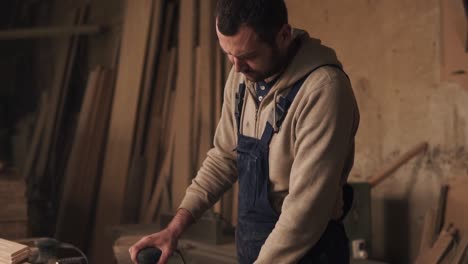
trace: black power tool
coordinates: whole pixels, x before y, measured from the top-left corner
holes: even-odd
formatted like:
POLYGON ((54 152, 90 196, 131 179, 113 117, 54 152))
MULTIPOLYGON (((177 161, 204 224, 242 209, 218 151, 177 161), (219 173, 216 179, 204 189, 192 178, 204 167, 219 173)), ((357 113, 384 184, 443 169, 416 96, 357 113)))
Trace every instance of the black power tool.
POLYGON ((139 264, 156 264, 159 260, 161 256, 162 253, 160 249, 158 248, 152 247, 148 247, 139 251, 137 255, 137 259, 139 264))

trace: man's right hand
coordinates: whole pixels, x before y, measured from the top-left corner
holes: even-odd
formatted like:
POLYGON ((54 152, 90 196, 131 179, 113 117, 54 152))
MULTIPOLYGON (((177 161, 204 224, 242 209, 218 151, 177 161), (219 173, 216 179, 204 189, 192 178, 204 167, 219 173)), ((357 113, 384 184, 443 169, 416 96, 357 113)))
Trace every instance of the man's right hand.
POLYGON ((169 224, 168 227, 157 233, 152 234, 144 237, 137 242, 129 248, 129 252, 131 256, 133 263, 137 264, 137 255, 139 251, 147 247, 154 247, 159 248, 162 252, 161 257, 158 264, 166 264, 169 258, 173 253, 176 250, 178 241, 183 232, 194 222, 194 219, 189 211, 185 209, 179 209, 177 213, 169 224))
POLYGON ((158 264, 166 264, 169 258, 173 253, 177 247, 178 238, 173 231, 167 228, 159 232, 144 237, 137 242, 129 248, 129 252, 131 256, 133 263, 137 264, 137 255, 139 251, 147 247, 154 247, 159 248, 162 252, 160 259, 158 264))

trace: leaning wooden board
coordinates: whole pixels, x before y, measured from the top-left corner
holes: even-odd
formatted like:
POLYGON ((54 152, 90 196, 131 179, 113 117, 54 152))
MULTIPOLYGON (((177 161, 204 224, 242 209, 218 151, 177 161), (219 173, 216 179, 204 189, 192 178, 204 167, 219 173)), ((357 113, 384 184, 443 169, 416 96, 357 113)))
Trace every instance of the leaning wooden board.
POLYGON ((168 96, 173 89, 173 83, 172 79, 175 74, 175 51, 171 51, 169 47, 169 42, 173 29, 174 19, 176 10, 173 3, 169 2, 165 11, 165 20, 164 27, 161 38, 161 48, 158 63, 155 83, 153 84, 154 88, 152 102, 151 115, 148 121, 149 123, 146 135, 146 141, 144 155, 148 162, 145 174, 141 204, 140 217, 140 221, 145 216, 156 179, 158 177, 157 170, 161 167, 163 152, 166 149, 165 144, 168 140, 165 136, 165 130, 169 130, 170 126, 166 121, 168 113, 164 113, 164 108, 168 103, 168 96))
POLYGON ((67 164, 63 181, 63 193, 61 199, 56 228, 56 234, 57 238, 72 243, 80 248, 83 246, 83 240, 77 237, 84 235, 81 227, 87 227, 87 224, 81 225, 83 218, 76 218, 76 214, 83 214, 81 201, 83 192, 87 187, 89 189, 88 182, 82 180, 88 178, 82 174, 86 158, 85 151, 88 146, 86 143, 90 137, 90 120, 93 113, 91 107, 98 102, 95 101, 100 77, 102 70, 101 66, 94 69, 89 75, 85 94, 79 116, 73 143, 67 164), (75 228, 72 229, 68 227, 72 222, 75 228))
MULTIPOLYGON (((74 37, 72 38, 66 38, 59 43, 56 52, 57 55, 53 79, 49 94, 50 95, 48 112, 42 137, 42 142, 39 154, 36 169, 32 172, 35 177, 40 184, 42 178, 46 176, 46 171, 48 163, 53 162, 53 153, 61 124, 62 111, 69 88, 69 80, 71 75, 71 71, 78 44, 78 38, 74 37)), ((68 24, 79 24, 83 23, 85 12, 84 8, 74 9, 71 16, 67 17, 63 23, 68 24)), ((24 175, 27 177, 31 175, 24 175)))
POLYGON ((169 74, 165 89, 169 92, 165 94, 163 110, 163 117, 165 121, 163 123, 168 124, 167 133, 163 133, 168 136, 164 136, 165 140, 161 143, 165 145, 162 149, 166 152, 163 153, 162 164, 158 172, 156 174, 156 168, 149 170, 155 173, 156 181, 152 193, 145 211, 142 212, 142 217, 141 221, 144 223, 149 223, 153 221, 155 216, 157 216, 161 210, 172 209, 164 207, 170 203, 169 199, 163 200, 168 197, 168 183, 170 182, 170 178, 172 163, 174 149, 175 127, 175 123, 173 119, 173 113, 172 109, 175 108, 174 103, 174 94, 171 88, 175 82, 176 72, 176 54, 177 50, 173 48, 170 52, 169 65, 169 74))
POLYGON ((462 230, 468 230, 468 176, 460 176, 450 181, 448 185, 448 190, 446 200, 445 214, 444 221, 445 225, 452 223, 453 225, 462 230))
POLYGON ((153 0, 133 0, 126 3, 119 63, 107 143, 102 176, 97 203, 94 230, 94 237, 90 251, 91 263, 105 263, 112 259, 111 243, 106 234, 106 228, 121 222, 127 180, 130 164, 130 157, 132 150, 142 78, 144 64, 148 39, 148 36, 153 0))
POLYGON ((96 192, 100 179, 99 175, 102 167, 102 158, 109 119, 115 76, 114 71, 107 69, 99 68, 92 73, 84 100, 72 150, 67 166, 64 188, 56 231, 56 237, 61 240, 69 242, 80 248, 86 248, 91 232, 87 232, 93 216, 94 202, 96 198, 96 192))
POLYGON ((176 106, 174 120, 177 124, 177 128, 175 132, 175 147, 174 151, 175 159, 172 177, 172 206, 175 211, 180 204, 185 194, 185 190, 193 176, 193 166, 192 151, 194 142, 191 142, 192 135, 191 118, 193 111, 193 90, 195 77, 194 72, 195 61, 194 57, 195 53, 195 29, 196 15, 195 0, 181 0, 180 3, 178 40, 178 72, 175 103, 176 106))
POLYGON ((134 222, 138 220, 141 209, 146 207, 147 197, 145 189, 145 175, 148 165, 152 160, 148 159, 144 154, 146 147, 148 144, 147 135, 151 133, 148 128, 152 119, 152 115, 151 111, 154 106, 152 102, 155 91, 159 87, 154 87, 154 80, 160 77, 156 73, 161 64, 161 54, 163 49, 161 35, 164 13, 164 4, 165 0, 154 0, 152 15, 150 24, 148 48, 146 57, 142 84, 142 88, 135 134, 135 145, 132 157, 130 172, 127 183, 127 188, 125 201, 124 217, 125 221, 134 222))
POLYGON ((200 2, 200 14, 199 55, 197 59, 197 65, 199 65, 198 80, 196 87, 200 96, 199 104, 197 105, 198 119, 198 124, 200 133, 199 138, 199 147, 197 164, 197 168, 200 167, 208 151, 212 146, 215 127, 215 99, 214 84, 215 80, 216 50, 215 45, 217 45, 216 41, 215 26, 214 28, 215 20, 212 14, 214 13, 216 2, 212 0, 205 0, 200 2))

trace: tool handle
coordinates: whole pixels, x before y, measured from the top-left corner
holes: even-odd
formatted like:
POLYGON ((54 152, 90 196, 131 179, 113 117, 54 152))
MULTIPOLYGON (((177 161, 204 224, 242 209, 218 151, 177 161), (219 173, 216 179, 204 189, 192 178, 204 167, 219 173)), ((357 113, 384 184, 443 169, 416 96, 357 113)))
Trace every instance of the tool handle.
POLYGON ((137 259, 139 264, 156 264, 159 260, 161 256, 162 253, 160 249, 158 248, 152 247, 148 247, 139 251, 137 255, 137 259))

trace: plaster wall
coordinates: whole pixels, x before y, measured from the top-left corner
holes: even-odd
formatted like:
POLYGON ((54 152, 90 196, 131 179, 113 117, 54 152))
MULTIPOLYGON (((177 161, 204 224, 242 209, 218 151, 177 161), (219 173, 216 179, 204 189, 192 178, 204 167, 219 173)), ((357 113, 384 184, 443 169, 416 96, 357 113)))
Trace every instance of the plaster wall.
POLYGON ((436 205, 441 183, 449 178, 468 175, 468 89, 457 84, 444 82, 440 77, 441 36, 440 27, 440 4, 438 0, 394 0, 390 1, 372 0, 343 1, 339 0, 315 1, 287 0, 291 25, 307 30, 312 37, 321 39, 325 44, 334 48, 351 79, 361 112, 361 122, 357 137, 357 153, 351 180, 364 181, 384 165, 420 142, 425 141, 429 142, 429 152, 413 159, 372 190, 373 256, 391 263, 407 263, 417 255, 424 215, 427 209, 436 205))

